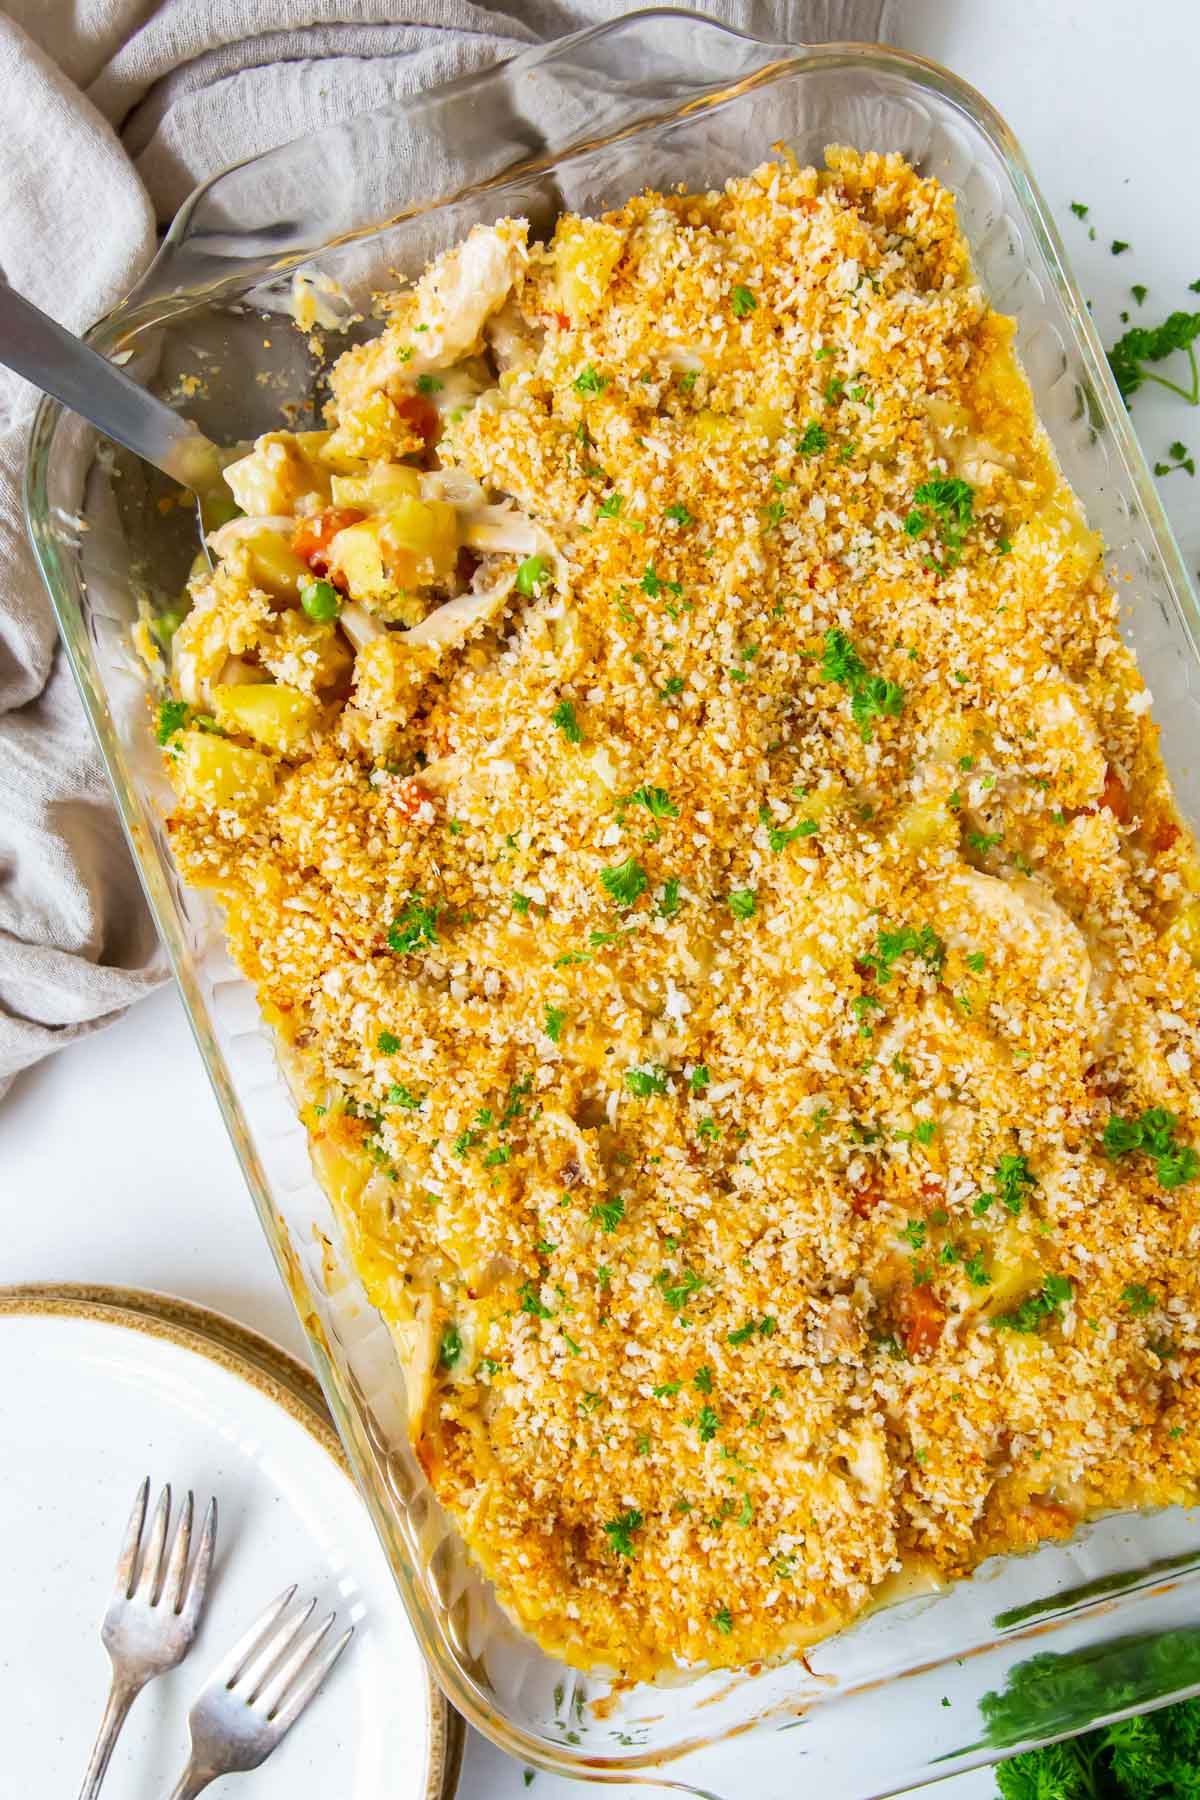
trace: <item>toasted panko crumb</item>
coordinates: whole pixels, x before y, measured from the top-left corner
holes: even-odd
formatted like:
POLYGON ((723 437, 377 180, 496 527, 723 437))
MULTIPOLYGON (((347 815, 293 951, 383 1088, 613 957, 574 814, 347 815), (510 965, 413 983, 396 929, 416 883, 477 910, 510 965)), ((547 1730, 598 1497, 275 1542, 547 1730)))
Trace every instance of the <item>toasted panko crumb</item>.
MULTIPOLYGON (((556 564, 489 633, 422 659, 381 637, 365 647, 341 723, 279 767, 273 797, 247 810, 181 799, 170 826, 183 874, 223 899, 231 944, 303 1082, 313 1148, 371 1298, 407 1337, 411 1425, 430 1480, 511 1614, 552 1654, 631 1675, 779 1656, 846 1623, 914 1564, 948 1580, 992 1554, 1067 1533, 1096 1510, 1194 1499, 1200 1447, 1200 1186, 1195 1177, 1200 875, 1158 757, 1157 736, 1101 555, 1035 418, 1008 321, 988 309, 945 188, 892 157, 836 149, 825 172, 768 164, 707 194, 643 193, 602 221, 563 220, 558 247, 529 248, 514 221, 477 251, 532 333, 495 385, 446 420, 439 459, 515 501, 557 544, 556 564)), ((403 332, 445 297, 465 263, 392 310, 386 338, 342 358, 336 391, 356 405, 414 364, 403 332)), ((265 629, 262 597, 242 579, 248 642, 265 629)), ((480 305, 459 335, 478 352, 480 305)), ((198 621, 193 654, 218 663, 198 621)))

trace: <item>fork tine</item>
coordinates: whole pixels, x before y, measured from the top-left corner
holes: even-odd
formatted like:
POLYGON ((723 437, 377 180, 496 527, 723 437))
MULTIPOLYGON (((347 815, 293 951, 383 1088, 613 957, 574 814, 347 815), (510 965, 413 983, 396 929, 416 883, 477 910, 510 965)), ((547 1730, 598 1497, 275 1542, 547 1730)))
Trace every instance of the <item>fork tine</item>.
POLYGON ((313 1613, 316 1603, 315 1597, 292 1620, 283 1622, 272 1634, 260 1651, 250 1662, 235 1684, 234 1690, 247 1704, 251 1704, 279 1661, 313 1613))
POLYGON ((294 1597, 297 1590, 294 1583, 282 1593, 264 1612, 213 1671, 207 1687, 231 1687, 246 1663, 294 1597))
POLYGON ((206 1587, 214 1554, 218 1512, 215 1495, 210 1500, 205 1512, 198 1549, 181 1603, 177 1609, 190 1626, 194 1628, 204 1601, 206 1587))
POLYGON ((162 1586, 161 1600, 175 1613, 179 1612, 190 1549, 194 1502, 192 1493, 189 1489, 177 1521, 162 1586))
POLYGON ((336 1615, 331 1612, 322 1623, 306 1634, 253 1698, 254 1707, 269 1719, 281 1703, 299 1672, 335 1622, 336 1615))
POLYGON ((151 1479, 147 1476, 139 1487, 129 1519, 116 1571, 116 1589, 128 1599, 132 1592, 137 1552, 144 1524, 151 1479))
POLYGON ((295 1690, 270 1721, 280 1738, 288 1731, 315 1694, 353 1636, 355 1627, 350 1626, 335 1643, 328 1648, 316 1659, 295 1690))
POLYGON ((171 1489, 169 1484, 164 1484, 153 1514, 149 1538, 143 1553, 135 1595, 153 1605, 160 1588, 163 1552, 171 1505, 171 1489))

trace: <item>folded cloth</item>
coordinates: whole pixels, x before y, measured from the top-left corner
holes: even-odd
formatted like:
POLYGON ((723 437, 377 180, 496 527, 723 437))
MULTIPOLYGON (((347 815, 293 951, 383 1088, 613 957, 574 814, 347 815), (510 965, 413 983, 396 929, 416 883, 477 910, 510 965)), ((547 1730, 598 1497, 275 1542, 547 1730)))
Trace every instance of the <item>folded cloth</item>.
MULTIPOLYGON (((315 129, 479 69, 535 43, 633 10, 599 0, 513 0, 509 6, 458 0, 410 0, 399 23, 391 0, 73 0, 13 0, 0 14, 0 89, 6 96, 5 156, 0 161, 0 270, 12 285, 73 330, 80 330, 119 300, 153 256, 157 234, 194 186, 224 166, 315 129)), ((81 1033, 105 1023, 165 978, 165 966, 70 677, 24 531, 20 496, 26 431, 36 395, 0 368, 0 875, 0 1095, 15 1072, 81 1033)), ((707 0, 711 15, 774 41, 811 42, 879 37, 886 0, 707 0)))

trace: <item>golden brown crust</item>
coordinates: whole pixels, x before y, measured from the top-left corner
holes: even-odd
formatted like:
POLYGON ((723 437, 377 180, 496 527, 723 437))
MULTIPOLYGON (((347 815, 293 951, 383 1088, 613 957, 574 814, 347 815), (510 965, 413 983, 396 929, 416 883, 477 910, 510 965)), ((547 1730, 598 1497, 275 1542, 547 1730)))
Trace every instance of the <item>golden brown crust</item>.
MULTIPOLYGON (((515 290, 538 345, 444 430, 440 459, 517 502, 559 548, 555 578, 496 623, 408 674, 365 655, 357 714, 280 770, 273 797, 247 813, 182 800, 171 825, 180 865, 227 902, 233 950, 308 1067, 318 1159, 344 1208, 371 1297, 401 1322, 431 1293, 432 1375, 416 1426, 428 1472, 507 1606, 542 1643, 578 1662, 642 1673, 676 1660, 738 1664, 812 1640, 858 1612, 906 1561, 951 1576, 990 1553, 1066 1532, 1087 1511, 1193 1495, 1198 1451, 1197 1182, 1163 1186, 1154 1153, 1104 1153, 1105 1123, 1167 1109, 1177 1152, 1195 1140, 1199 930, 1195 850, 1180 828, 1100 553, 1035 421, 1004 321, 974 284, 948 192, 894 158, 836 152, 828 175, 770 165, 708 196, 644 195, 611 216, 594 246, 577 220, 562 255, 534 253, 515 290)), ((346 394, 364 385, 352 352, 340 370, 346 394)))

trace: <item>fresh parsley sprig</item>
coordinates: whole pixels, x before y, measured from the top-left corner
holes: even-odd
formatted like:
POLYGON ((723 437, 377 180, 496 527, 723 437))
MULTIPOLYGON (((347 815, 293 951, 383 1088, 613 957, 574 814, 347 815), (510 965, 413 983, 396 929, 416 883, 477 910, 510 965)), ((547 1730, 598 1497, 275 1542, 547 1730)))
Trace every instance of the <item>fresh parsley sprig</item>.
POLYGON ((1156 382, 1192 405, 1200 405, 1200 370, 1195 351, 1195 340, 1200 334, 1200 312, 1174 311, 1157 327, 1131 327, 1108 351, 1108 360, 1119 389, 1127 405, 1145 381, 1156 382), (1191 381, 1187 388, 1144 366, 1165 360, 1178 351, 1184 351, 1190 365, 1191 381))
POLYGON ((851 715, 860 732, 863 742, 870 742, 873 735, 873 721, 880 717, 898 717, 904 705, 904 688, 898 684, 869 672, 854 644, 841 629, 836 627, 826 631, 819 675, 822 680, 836 682, 849 692, 851 699, 851 715))

